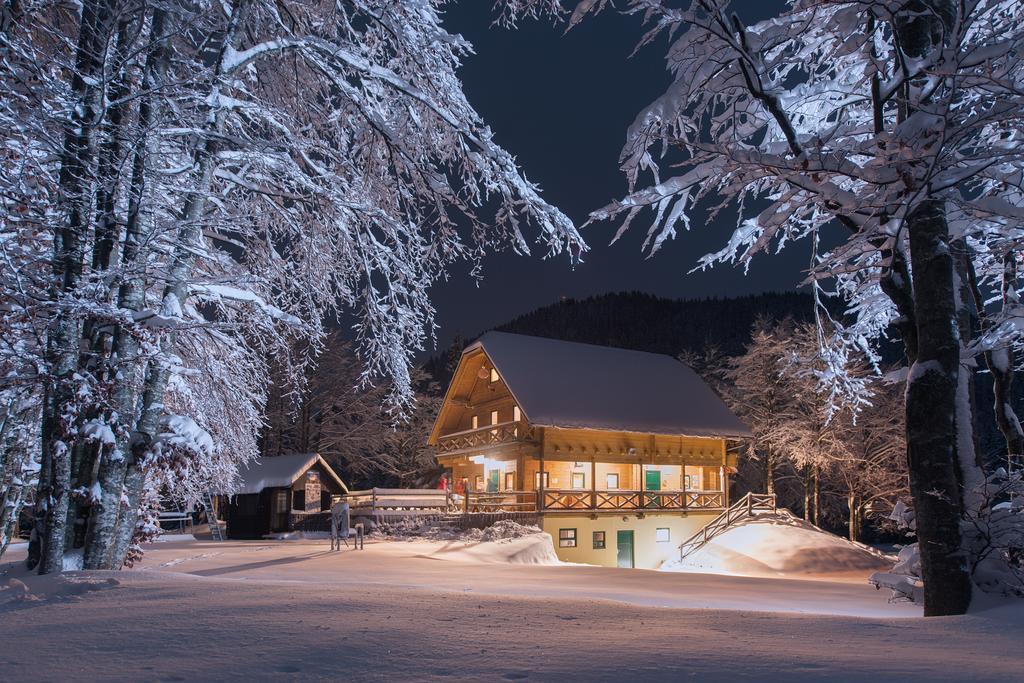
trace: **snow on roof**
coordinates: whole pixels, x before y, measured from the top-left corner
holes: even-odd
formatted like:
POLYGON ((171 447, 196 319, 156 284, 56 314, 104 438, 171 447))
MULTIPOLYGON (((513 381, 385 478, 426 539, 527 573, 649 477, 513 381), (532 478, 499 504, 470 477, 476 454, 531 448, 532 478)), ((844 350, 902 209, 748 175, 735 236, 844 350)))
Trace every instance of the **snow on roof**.
POLYGON ((611 430, 684 436, 749 437, 752 433, 693 370, 674 358, 664 355, 492 331, 485 334, 463 353, 482 347, 531 424, 541 426, 611 430))
POLYGON ((258 458, 245 471, 239 471, 241 482, 235 494, 247 494, 258 493, 266 488, 290 486, 318 462, 327 474, 347 493, 348 488, 322 457, 316 453, 294 454, 258 458))

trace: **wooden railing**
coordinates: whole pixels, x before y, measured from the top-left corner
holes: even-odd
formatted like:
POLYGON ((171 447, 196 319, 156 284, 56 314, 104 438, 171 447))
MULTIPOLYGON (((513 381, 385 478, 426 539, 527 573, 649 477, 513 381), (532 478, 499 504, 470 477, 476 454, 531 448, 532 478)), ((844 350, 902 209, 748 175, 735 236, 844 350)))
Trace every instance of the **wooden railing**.
POLYGON ((680 545, 680 560, 694 552, 713 538, 740 520, 752 516, 756 512, 773 512, 777 510, 776 498, 774 494, 766 494, 748 493, 723 512, 703 528, 680 545))
POLYGON ((720 491, 693 491, 671 490, 650 491, 640 490, 598 490, 594 491, 574 490, 545 489, 543 499, 544 511, 574 510, 653 510, 658 511, 715 510, 724 508, 724 493, 720 491))
POLYGON ((438 438, 437 448, 440 455, 447 455, 494 445, 519 442, 531 442, 535 440, 535 429, 523 421, 511 421, 445 435, 438 438))
POLYGON ((344 498, 349 503, 351 510, 356 511, 399 510, 430 510, 447 511, 453 509, 452 497, 447 491, 438 489, 391 489, 376 488, 367 490, 349 492, 344 498))
POLYGON ((535 512, 537 508, 537 491, 500 491, 498 492, 469 492, 463 499, 463 512, 468 513, 495 512, 535 512))

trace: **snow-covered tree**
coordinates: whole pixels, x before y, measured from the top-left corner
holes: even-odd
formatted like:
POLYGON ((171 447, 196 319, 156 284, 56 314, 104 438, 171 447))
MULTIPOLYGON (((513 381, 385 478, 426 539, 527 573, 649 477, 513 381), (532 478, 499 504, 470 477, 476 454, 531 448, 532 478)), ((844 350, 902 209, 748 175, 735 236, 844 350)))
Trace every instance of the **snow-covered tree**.
MULTIPOLYGON (((476 263, 490 247, 529 252, 526 226, 533 225, 548 255, 585 248, 570 220, 542 200, 464 97, 455 70, 471 46, 441 26, 440 0, 389 0, 192 3, 84 0, 75 12, 60 4, 39 0, 3 13, 1 101, 4 154, 17 154, 23 172, 5 164, 2 231, 28 241, 23 261, 50 248, 52 274, 34 285, 32 307, 17 313, 28 321, 15 346, 31 346, 39 364, 30 375, 39 404, 42 454, 37 516, 43 523, 32 553, 42 572, 60 571, 66 550, 82 548, 86 568, 119 568, 159 486, 186 497, 233 478, 235 466, 255 453, 271 357, 298 386, 322 346, 327 320, 354 313, 363 381, 382 376, 392 391, 386 399, 395 415, 411 406, 410 359, 434 333, 428 290, 459 259, 476 263), (20 216, 36 220, 31 231, 20 216)), ((17 279, 7 277, 3 297, 19 296, 17 279)))
MULTIPOLYGON (((796 493, 790 485, 778 491, 780 505, 802 510, 805 518, 819 525, 832 525, 845 518, 850 538, 856 541, 868 513, 885 516, 906 491, 903 433, 902 414, 901 396, 890 384, 874 383, 870 397, 856 411, 847 406, 833 412, 815 373, 819 340, 816 326, 763 320, 756 323, 744 355, 731 359, 725 371, 724 396, 734 410, 750 425, 755 435, 750 454, 765 466, 766 492, 775 493, 776 478, 799 481, 796 493)), ((848 371, 864 377, 871 371, 864 359, 848 371)))
POLYGON ((276 386, 274 406, 268 411, 268 424, 263 437, 262 452, 269 457, 292 452, 317 452, 343 473, 348 482, 385 482, 389 485, 411 486, 420 484, 438 472, 433 449, 426 444, 442 398, 441 387, 419 368, 412 368, 410 375, 416 395, 416 405, 397 422, 385 409, 385 400, 390 390, 385 382, 369 385, 359 381, 364 369, 353 346, 337 334, 332 334, 310 375, 304 391, 288 396, 276 386))
POLYGON ((754 436, 749 455, 763 464, 765 493, 776 493, 776 476, 786 454, 779 450, 776 435, 779 423, 787 409, 786 404, 791 401, 784 361, 788 353, 788 344, 792 335, 792 324, 784 322, 772 324, 769 320, 760 320, 755 323, 750 342, 744 354, 730 360, 724 374, 726 381, 724 396, 733 410, 744 418, 753 431, 754 436))
MULTIPOLYGON (((653 253, 702 207, 712 216, 736 211, 736 230, 723 248, 698 260, 697 268, 732 262, 748 264, 755 255, 804 239, 812 253, 811 279, 845 299, 856 322, 836 328, 836 344, 819 352, 827 367, 820 378, 837 396, 862 392, 844 367, 853 347, 866 351, 894 325, 900 333, 910 366, 906 387, 907 452, 924 576, 925 613, 931 615, 965 612, 972 589, 962 529, 988 523, 983 474, 975 458, 970 403, 971 355, 992 350, 998 367, 1021 342, 1014 294, 1005 293, 1005 310, 986 319, 987 334, 975 343, 969 336, 968 264, 973 265, 983 301, 1006 281, 1007 263, 1016 264, 1020 247, 1021 191, 1024 66, 1018 52, 1024 33, 1019 0, 875 0, 869 1, 795 0, 779 16, 749 25, 723 0, 626 0, 625 11, 643 16, 651 27, 642 44, 663 36, 671 40, 667 62, 673 81, 667 92, 639 114, 628 132, 621 159, 631 193, 592 214, 594 220, 621 220, 620 235, 646 210, 653 212, 646 247, 653 253), (822 251, 819 238, 826 230, 839 246, 822 251)), ((611 4, 603 0, 575 2, 571 23, 611 4)), ((519 0, 509 7, 543 9, 551 3, 519 0)), ((997 397, 997 410, 1007 411, 1005 397, 997 397)))

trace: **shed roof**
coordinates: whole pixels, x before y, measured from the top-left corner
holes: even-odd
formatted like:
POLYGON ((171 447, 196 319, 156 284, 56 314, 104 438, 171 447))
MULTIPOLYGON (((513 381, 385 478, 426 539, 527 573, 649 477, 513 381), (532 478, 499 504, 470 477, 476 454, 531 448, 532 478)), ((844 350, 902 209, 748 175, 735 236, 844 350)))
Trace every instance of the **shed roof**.
POLYGON ((713 437, 750 437, 752 433, 692 369, 672 356, 493 331, 487 333, 465 350, 464 355, 481 348, 494 365, 529 422, 539 426, 609 430, 672 435, 713 437))
POLYGON ((258 493, 266 488, 291 486, 313 466, 319 463, 327 474, 347 493, 349 489, 325 460, 317 453, 306 453, 257 458, 246 470, 240 472, 241 483, 235 493, 240 494, 258 493))

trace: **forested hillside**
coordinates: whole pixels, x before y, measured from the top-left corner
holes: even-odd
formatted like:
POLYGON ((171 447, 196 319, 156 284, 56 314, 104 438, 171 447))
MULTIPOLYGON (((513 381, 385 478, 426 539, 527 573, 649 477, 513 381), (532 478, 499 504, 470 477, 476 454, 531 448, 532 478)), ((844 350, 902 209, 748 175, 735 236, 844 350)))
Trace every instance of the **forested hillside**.
MULTIPOLYGON (((636 291, 604 294, 579 300, 568 298, 518 317, 496 328, 503 331, 666 354, 675 356, 685 351, 699 352, 710 346, 716 347, 720 353, 731 356, 742 354, 749 341, 753 322, 761 315, 778 321, 790 315, 796 322, 813 318, 813 303, 810 294, 796 292, 768 293, 731 298, 710 298, 689 300, 667 299, 636 291)), ((445 386, 462 348, 472 340, 457 336, 448 351, 428 360, 423 367, 445 386)))

